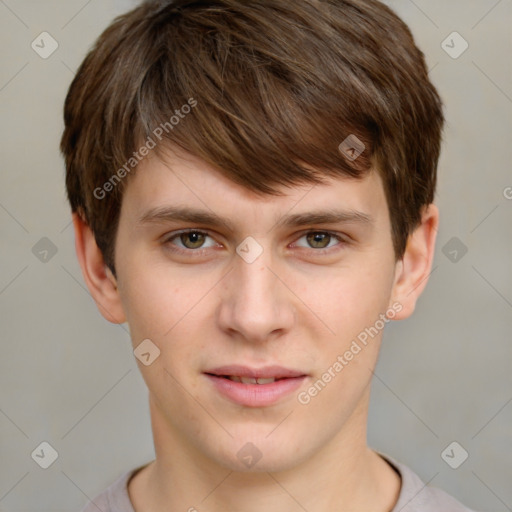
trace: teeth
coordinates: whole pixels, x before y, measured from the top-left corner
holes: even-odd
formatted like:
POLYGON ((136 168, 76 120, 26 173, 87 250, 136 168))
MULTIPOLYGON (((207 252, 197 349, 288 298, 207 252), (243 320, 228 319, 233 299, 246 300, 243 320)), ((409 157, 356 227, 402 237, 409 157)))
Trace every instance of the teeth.
POLYGON ((257 380, 258 384, 267 384, 275 382, 276 379, 274 378, 258 378, 257 380))
POLYGON ((248 377, 240 377, 240 382, 246 384, 257 384, 257 379, 248 377))
POLYGON ((227 377, 232 381, 236 382, 240 382, 246 384, 267 384, 272 383, 277 379, 273 378, 254 378, 246 377, 232 376, 227 377))

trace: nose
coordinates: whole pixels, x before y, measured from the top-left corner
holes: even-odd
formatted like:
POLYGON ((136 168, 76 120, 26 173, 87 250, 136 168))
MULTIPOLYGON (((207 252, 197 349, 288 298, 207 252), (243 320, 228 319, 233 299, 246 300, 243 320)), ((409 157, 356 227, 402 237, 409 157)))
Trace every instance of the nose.
POLYGON ((251 342, 260 343, 284 334, 292 328, 297 316, 297 312, 293 294, 287 286, 285 275, 279 275, 268 254, 265 250, 256 261, 249 263, 237 256, 234 262, 234 268, 223 281, 222 295, 218 310, 218 322, 221 329, 229 334, 251 342))

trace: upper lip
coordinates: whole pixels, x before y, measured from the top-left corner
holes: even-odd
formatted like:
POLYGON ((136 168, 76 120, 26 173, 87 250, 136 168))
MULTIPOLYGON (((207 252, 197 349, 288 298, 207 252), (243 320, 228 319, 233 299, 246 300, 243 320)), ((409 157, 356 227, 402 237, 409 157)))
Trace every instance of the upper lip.
POLYGON ((227 365, 208 370, 204 373, 220 376, 235 376, 253 378, 291 378, 305 376, 304 372, 275 365, 258 368, 253 368, 240 365, 227 365))

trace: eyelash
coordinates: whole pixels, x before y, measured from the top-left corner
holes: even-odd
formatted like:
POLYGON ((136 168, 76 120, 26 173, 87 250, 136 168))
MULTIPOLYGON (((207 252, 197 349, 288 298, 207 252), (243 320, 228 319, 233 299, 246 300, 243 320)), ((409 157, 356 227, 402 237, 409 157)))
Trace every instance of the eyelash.
MULTIPOLYGON (((208 236, 208 237, 213 238, 213 237, 209 232, 196 229, 188 229, 177 232, 174 232, 165 238, 163 242, 171 252, 183 255, 201 256, 211 248, 187 249, 180 249, 170 243, 181 235, 191 233, 195 233, 208 236)), ((339 241, 340 243, 333 247, 320 249, 310 248, 308 250, 312 252, 316 255, 322 255, 326 253, 332 253, 334 248, 336 250, 342 250, 338 245, 345 246, 350 242, 346 238, 337 233, 325 230, 310 230, 300 233, 299 239, 312 233, 329 235, 339 241)), ((308 249, 301 247, 301 249, 308 249)))

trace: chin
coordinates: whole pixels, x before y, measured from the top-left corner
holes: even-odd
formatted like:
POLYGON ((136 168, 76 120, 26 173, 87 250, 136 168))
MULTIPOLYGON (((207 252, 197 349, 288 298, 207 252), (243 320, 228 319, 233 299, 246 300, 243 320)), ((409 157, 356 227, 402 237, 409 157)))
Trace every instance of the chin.
POLYGON ((262 472, 279 472, 291 469, 299 464, 307 456, 297 443, 297 435, 293 436, 287 434, 285 430, 280 435, 276 432, 268 434, 273 431, 266 426, 261 428, 261 432, 255 432, 252 426, 250 434, 237 433, 233 438, 226 438, 226 443, 220 443, 211 448, 216 451, 212 455, 218 464, 232 471, 257 473, 262 472), (290 445, 290 439, 296 440, 290 445))

